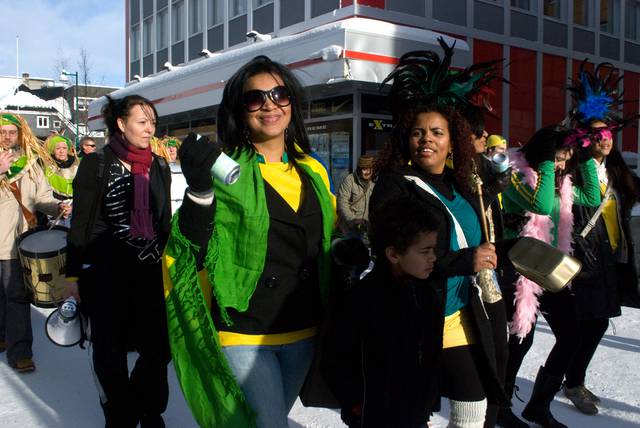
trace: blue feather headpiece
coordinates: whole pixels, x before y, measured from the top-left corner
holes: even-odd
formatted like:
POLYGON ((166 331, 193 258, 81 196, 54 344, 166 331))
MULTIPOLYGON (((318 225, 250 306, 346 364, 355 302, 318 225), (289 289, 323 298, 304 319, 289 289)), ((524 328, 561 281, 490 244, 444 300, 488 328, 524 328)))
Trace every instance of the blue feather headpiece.
POLYGON ((573 123, 574 127, 588 127, 593 121, 601 121, 614 126, 620 122, 619 107, 622 103, 623 93, 617 90, 622 77, 616 77, 617 69, 611 63, 602 63, 596 66, 593 73, 585 70, 586 58, 581 65, 578 79, 572 79, 568 89, 573 99, 573 108, 569 113, 569 117, 573 123))

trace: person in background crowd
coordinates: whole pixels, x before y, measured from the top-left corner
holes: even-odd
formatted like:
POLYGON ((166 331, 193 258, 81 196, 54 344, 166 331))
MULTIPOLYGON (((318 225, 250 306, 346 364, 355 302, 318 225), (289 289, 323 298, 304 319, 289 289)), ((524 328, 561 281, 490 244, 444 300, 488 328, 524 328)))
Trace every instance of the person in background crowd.
POLYGON ((374 156, 368 155, 364 155, 359 158, 356 171, 346 176, 339 188, 337 195, 337 208, 339 219, 339 225, 340 229, 343 234, 352 234, 363 235, 367 228, 369 212, 369 200, 375 184, 373 177, 374 156))
MULTIPOLYGON (((620 118, 618 106, 623 102, 617 92, 614 73, 603 73, 611 65, 599 65, 593 73, 581 68, 580 76, 569 89, 573 97, 574 106, 569 115, 580 136, 591 142, 591 152, 596 163, 602 201, 601 208, 574 205, 574 254, 582 263, 582 270, 572 282, 571 290, 574 297, 575 312, 579 325, 578 334, 580 341, 566 371, 563 392, 580 412, 592 415, 597 413, 600 400, 585 384, 587 369, 596 350, 609 325, 609 318, 621 316, 621 302, 638 301, 637 267, 633 255, 635 251, 629 223, 632 207, 640 201, 640 187, 638 180, 625 163, 621 153, 614 147, 613 134, 631 120, 620 118), (605 108, 588 108, 602 99, 609 100, 605 108), (599 209, 600 215, 594 218, 599 209)), ((577 173, 576 182, 583 183, 586 179, 577 173)))
POLYGON ((35 215, 36 210, 52 216, 60 213, 67 217, 71 212, 70 206, 55 199, 38 159, 40 157, 45 164, 50 158, 27 124, 21 116, 8 113, 0 113, 0 311, 0 352, 6 350, 9 366, 19 372, 30 372, 35 370, 32 348, 33 339, 31 322, 30 297, 23 278, 23 270, 18 257, 17 238, 36 224, 35 215))
POLYGON ((170 137, 165 137, 163 140, 163 145, 167 148, 168 160, 172 176, 171 183, 171 203, 172 215, 176 212, 182 203, 186 188, 187 190, 188 185, 183 174, 178 155, 178 150, 181 145, 181 141, 176 138, 170 137))
MULTIPOLYGON (((538 239, 558 248, 566 254, 571 254, 572 229, 573 221, 572 206, 577 205, 596 207, 600 204, 600 193, 595 166, 590 149, 578 148, 571 141, 572 130, 559 125, 553 125, 538 130, 522 148, 510 151, 509 156, 514 169, 510 184, 502 197, 505 222, 505 238, 524 236, 538 239), (578 169, 584 180, 579 186, 572 183, 569 166, 576 151, 578 169)), ((525 419, 547 428, 562 428, 567 426, 555 419, 550 410, 550 405, 561 385, 570 361, 579 343, 579 327, 573 311, 573 299, 569 286, 556 293, 546 292, 536 283, 516 273, 514 268, 503 270, 500 281, 510 323, 509 354, 506 376, 505 389, 509 395, 513 394, 517 373, 526 354, 532 345, 539 306, 557 341, 538 372, 531 397, 522 414, 525 419)), ((497 422, 503 426, 525 426, 509 409, 501 409, 497 422)))
POLYGON ((409 198, 387 200, 376 215, 371 217, 370 232, 372 247, 376 260, 373 270, 351 289, 338 299, 331 318, 322 364, 328 383, 340 402, 342 419, 349 427, 392 427, 415 428, 424 426, 438 397, 437 349, 441 346, 438 316, 438 297, 434 288, 424 281, 431 274, 436 260, 437 222, 428 212, 428 207, 409 198), (384 347, 380 342, 381 337, 386 338, 384 347))
POLYGON ((132 95, 116 100, 109 97, 102 112, 109 134, 108 143, 102 151, 84 156, 74 182, 73 204, 77 211, 72 219, 67 246, 67 295, 73 295, 81 304, 82 310, 88 315, 92 346, 92 364, 107 428, 134 428, 140 423, 141 427, 156 428, 164 427, 162 416, 168 401, 167 367, 170 357, 162 280, 161 256, 169 233, 170 221, 170 172, 165 160, 153 154, 150 145, 155 129, 157 115, 153 104, 142 96, 132 95), (133 370, 129 373, 126 353, 133 346, 139 355, 133 370))
POLYGON ((191 134, 178 150, 181 166, 189 187, 182 205, 174 217, 172 232, 165 254, 165 287, 174 365, 187 401, 201 427, 232 428, 240 427, 279 428, 288 426, 288 414, 301 390, 314 356, 317 331, 328 296, 331 235, 335 219, 335 203, 326 169, 311 151, 303 120, 302 90, 299 82, 287 67, 259 55, 240 68, 226 83, 218 113, 218 136, 228 154, 240 164, 241 172, 237 183, 227 185, 211 178, 211 168, 221 152, 217 145, 191 134))
POLYGON ((500 135, 494 134, 487 137, 486 152, 487 156, 491 157, 492 156, 499 153, 505 153, 507 150, 508 143, 506 139, 505 139, 500 135))
POLYGON ((88 136, 83 136, 79 143, 80 152, 78 154, 80 158, 81 158, 87 155, 96 151, 96 143, 94 139, 88 136))
POLYGON ((56 165, 45 168, 45 173, 50 184, 53 189, 54 198, 64 201, 71 199, 73 196, 73 191, 72 182, 77 172, 78 166, 77 158, 73 154, 73 144, 69 138, 59 135, 51 135, 45 142, 45 146, 47 150, 52 157, 56 165))

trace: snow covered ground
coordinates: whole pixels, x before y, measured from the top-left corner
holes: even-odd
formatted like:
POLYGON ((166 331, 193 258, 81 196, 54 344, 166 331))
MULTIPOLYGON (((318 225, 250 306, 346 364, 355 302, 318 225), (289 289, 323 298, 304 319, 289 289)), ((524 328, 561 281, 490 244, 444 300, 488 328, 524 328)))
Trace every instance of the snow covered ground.
MULTIPOLYGON (((37 371, 29 374, 16 374, 7 364, 5 358, 0 358, 0 428, 87 428, 104 426, 96 390, 92 380, 87 352, 77 348, 66 349, 54 346, 45 338, 43 325, 48 311, 34 308, 32 314, 34 329, 34 352, 37 371)), ((640 311, 624 308, 623 316, 614 320, 615 328, 611 325, 596 354, 589 373, 587 383, 591 390, 602 398, 599 416, 587 416, 577 412, 566 398, 559 394, 552 406, 552 410, 555 416, 570 427, 588 428, 603 427, 627 428, 640 426, 640 311)), ((553 337, 547 324, 542 319, 538 326, 533 347, 527 356, 519 376, 520 396, 525 398, 529 397, 536 372, 553 343, 553 337)), ((308 427, 312 428, 343 427, 337 412, 332 410, 304 408, 298 402, 290 414, 290 428, 308 427)), ((165 417, 168 428, 197 428, 183 399, 172 369, 170 369, 170 402, 165 417)), ((434 417, 432 425, 438 427, 446 427, 446 401, 442 412, 434 417)), ((524 404, 516 401, 515 410, 519 414, 524 404)), ((133 354, 129 363, 134 361, 133 354)))

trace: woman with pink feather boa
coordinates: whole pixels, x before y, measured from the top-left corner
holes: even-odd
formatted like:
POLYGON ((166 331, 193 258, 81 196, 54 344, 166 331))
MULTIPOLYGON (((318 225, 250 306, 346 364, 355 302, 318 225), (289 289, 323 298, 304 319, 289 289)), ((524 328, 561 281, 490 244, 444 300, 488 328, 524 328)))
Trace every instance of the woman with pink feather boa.
MULTIPOLYGON (((600 204, 600 193, 595 163, 588 148, 576 148, 566 145, 565 141, 573 132, 564 126, 555 125, 543 128, 536 132, 526 145, 509 153, 513 169, 511 183, 503 195, 503 205, 505 216, 505 238, 524 236, 536 238, 555 246, 568 254, 572 253, 573 204, 596 207, 600 204), (576 164, 574 156, 577 156, 577 167, 584 180, 580 186, 573 185, 568 166, 576 164)), ((544 316, 556 338, 556 342, 547 359, 537 374, 531 398, 522 414, 525 419, 544 427, 562 428, 566 426, 554 418, 550 411, 550 404, 561 386, 567 367, 576 346, 577 322, 571 309, 573 304, 570 290, 566 289, 558 293, 545 293, 538 284, 508 270, 500 281, 510 322, 509 359, 507 366, 506 387, 507 394, 512 394, 517 373, 524 358, 532 343, 538 309, 544 316)), ((503 426, 525 426, 509 409, 502 409, 498 423, 503 426)))

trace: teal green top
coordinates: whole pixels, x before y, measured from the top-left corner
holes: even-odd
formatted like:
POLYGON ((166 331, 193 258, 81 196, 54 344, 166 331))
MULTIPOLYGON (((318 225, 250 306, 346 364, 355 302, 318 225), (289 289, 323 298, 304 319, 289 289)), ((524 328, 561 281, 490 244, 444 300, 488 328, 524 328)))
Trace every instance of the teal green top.
MULTIPOLYGON (((503 194, 503 209, 505 213, 525 214, 526 211, 541 215, 550 215, 554 225, 552 233, 553 239, 552 245, 557 247, 557 226, 560 215, 560 196, 555 190, 555 167, 553 161, 545 161, 540 164, 538 171, 538 182, 534 189, 524 181, 524 174, 517 172, 512 173, 510 184, 503 194)), ((574 204, 591 207, 599 207, 601 199, 595 160, 591 159, 577 166, 584 179, 582 186, 573 185, 574 204)), ((505 239, 514 238, 520 232, 509 228, 505 228, 504 235, 505 239)))
MULTIPOLYGON (((436 191, 442 201, 455 217, 458 221, 464 233, 468 247, 474 247, 479 245, 481 240, 481 230, 479 221, 476 213, 467 200, 454 190, 453 192, 454 196, 453 200, 449 200, 436 191)), ((470 278, 467 276, 455 276, 447 278, 447 296, 445 306, 445 317, 453 314, 467 305, 469 298, 470 278)), ((456 251, 460 250, 456 231, 452 223, 450 241, 450 251, 456 251)))

